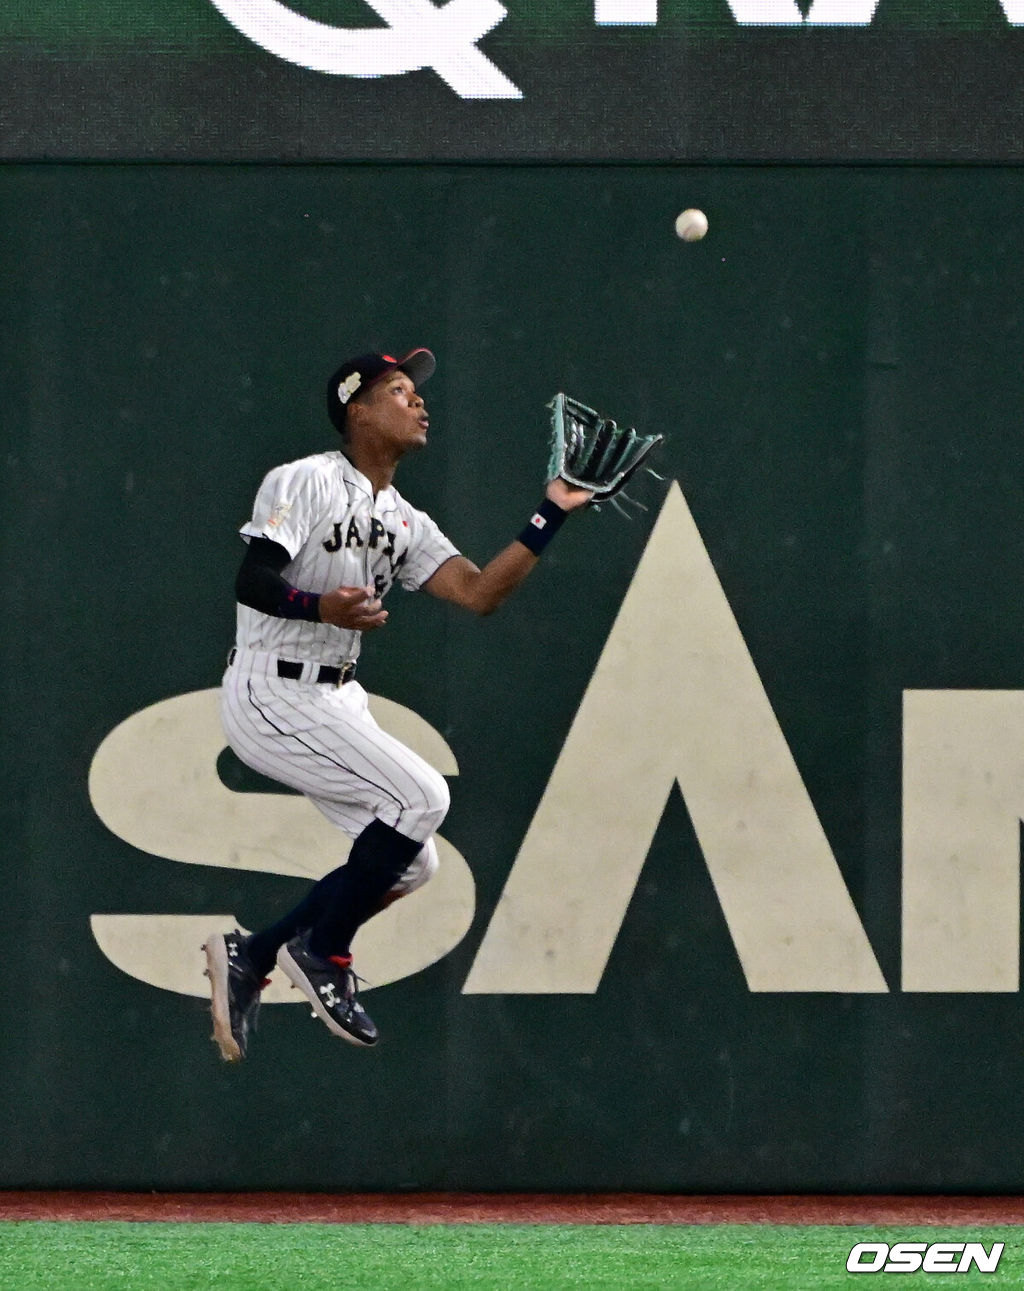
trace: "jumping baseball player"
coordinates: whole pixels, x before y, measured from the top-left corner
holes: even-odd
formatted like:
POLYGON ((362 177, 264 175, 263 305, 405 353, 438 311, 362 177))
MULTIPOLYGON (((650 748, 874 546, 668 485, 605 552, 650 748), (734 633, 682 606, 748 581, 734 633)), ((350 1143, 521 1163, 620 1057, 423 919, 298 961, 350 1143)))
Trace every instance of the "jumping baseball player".
POLYGON ((222 716, 227 739, 242 762, 302 793, 353 841, 348 861, 317 882, 301 902, 272 925, 247 936, 240 931, 209 936, 205 948, 211 985, 215 1040, 225 1061, 244 1059, 267 975, 276 962, 332 1033, 362 1047, 376 1044, 379 1032, 358 999, 350 945, 361 923, 429 880, 439 862, 433 839, 450 805, 447 783, 426 761, 380 729, 368 711, 366 693, 354 676, 363 633, 382 629, 389 617, 381 602, 396 580, 482 615, 493 613, 530 572, 568 513, 590 502, 593 492, 555 477, 520 536, 481 569, 460 553, 429 516, 404 500, 392 483, 403 456, 427 445, 429 420, 420 388, 435 371, 434 354, 420 347, 401 358, 370 352, 347 361, 329 378, 326 408, 342 440, 339 450, 315 454, 271 470, 258 490, 252 518, 240 531, 248 546, 236 580, 237 636, 222 683, 222 716))

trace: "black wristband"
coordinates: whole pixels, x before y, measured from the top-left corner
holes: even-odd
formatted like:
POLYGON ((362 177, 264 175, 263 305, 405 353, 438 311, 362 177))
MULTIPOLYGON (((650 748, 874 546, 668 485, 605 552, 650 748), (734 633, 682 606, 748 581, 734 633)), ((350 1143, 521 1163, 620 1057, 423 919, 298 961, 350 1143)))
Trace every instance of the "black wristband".
POLYGON ((517 540, 525 546, 538 557, 560 528, 568 513, 548 498, 544 498, 526 526, 517 536, 517 540))

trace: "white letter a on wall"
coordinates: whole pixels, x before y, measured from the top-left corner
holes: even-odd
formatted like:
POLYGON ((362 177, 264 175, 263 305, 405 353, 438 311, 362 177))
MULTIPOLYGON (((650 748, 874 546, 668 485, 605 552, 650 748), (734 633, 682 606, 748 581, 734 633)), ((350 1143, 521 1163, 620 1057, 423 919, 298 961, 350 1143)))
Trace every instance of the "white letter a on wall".
MULTIPOLYGON (((750 990, 765 992, 885 992, 887 987, 778 722, 680 489, 673 483, 463 989, 468 993, 590 993, 596 991, 673 786, 678 780, 750 990)), ((676 921, 685 929, 688 911, 680 909, 676 921)))

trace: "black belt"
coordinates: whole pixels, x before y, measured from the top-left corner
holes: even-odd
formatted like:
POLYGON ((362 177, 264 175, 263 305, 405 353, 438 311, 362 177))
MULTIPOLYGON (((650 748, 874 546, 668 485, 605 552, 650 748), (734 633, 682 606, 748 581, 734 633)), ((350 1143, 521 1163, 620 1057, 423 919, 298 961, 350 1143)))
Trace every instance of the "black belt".
MULTIPOLYGON (((318 684, 329 684, 337 686, 345 684, 353 679, 356 669, 356 661, 349 661, 342 666, 320 665, 314 681, 318 684)), ((302 679, 304 665, 300 662, 276 659, 276 672, 280 678, 298 680, 302 679)), ((228 656, 229 667, 234 663, 237 652, 233 647, 228 656)))
MULTIPOLYGON (((356 666, 355 662, 349 662, 341 667, 326 665, 320 666, 315 679, 316 683, 321 684, 343 685, 353 679, 356 666)), ((276 665, 278 677, 298 680, 302 678, 303 667, 301 663, 278 659, 276 665)))

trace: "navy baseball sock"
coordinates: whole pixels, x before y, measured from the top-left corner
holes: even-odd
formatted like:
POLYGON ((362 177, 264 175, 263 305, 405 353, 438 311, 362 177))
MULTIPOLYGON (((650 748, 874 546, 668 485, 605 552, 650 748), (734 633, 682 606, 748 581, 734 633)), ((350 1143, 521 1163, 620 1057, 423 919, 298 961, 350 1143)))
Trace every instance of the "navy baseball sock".
POLYGON ((312 925, 310 948, 313 953, 324 957, 349 955, 351 942, 359 926, 377 912, 384 894, 395 884, 424 845, 379 820, 374 820, 355 841, 346 864, 338 871, 339 879, 312 925))
POLYGON ((380 909, 384 896, 408 867, 423 845, 379 820, 373 820, 354 842, 347 862, 317 882, 303 900, 275 924, 253 935, 246 949, 258 974, 265 975, 272 969, 279 947, 305 929, 311 928, 310 950, 323 957, 347 955, 357 928, 380 909))

